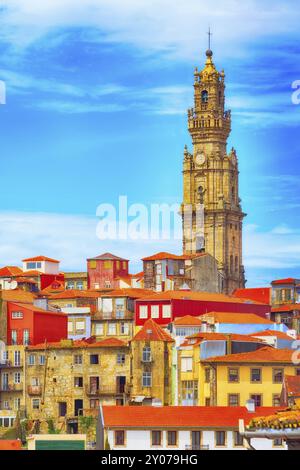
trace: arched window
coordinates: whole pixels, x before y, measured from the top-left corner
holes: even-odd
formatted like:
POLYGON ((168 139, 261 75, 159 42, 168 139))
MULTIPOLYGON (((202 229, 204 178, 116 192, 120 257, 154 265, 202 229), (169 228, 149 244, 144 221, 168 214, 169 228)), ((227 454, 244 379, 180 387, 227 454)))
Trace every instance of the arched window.
POLYGON ((230 272, 233 273, 233 255, 231 255, 230 258, 230 272))
POLYGON ((207 103, 208 101, 208 92, 207 90, 203 90, 201 94, 201 102, 203 103, 207 103))
POLYGON ((235 272, 238 272, 239 263, 238 262, 238 256, 236 256, 235 259, 235 272))

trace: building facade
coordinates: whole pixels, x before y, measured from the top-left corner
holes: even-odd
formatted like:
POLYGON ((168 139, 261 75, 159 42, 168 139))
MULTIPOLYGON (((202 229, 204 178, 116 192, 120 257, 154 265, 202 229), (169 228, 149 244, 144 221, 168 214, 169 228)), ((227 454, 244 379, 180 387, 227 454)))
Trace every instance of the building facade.
POLYGON ((205 68, 200 72, 196 69, 194 75, 194 108, 188 109, 188 129, 192 138, 193 152, 190 154, 186 146, 184 153, 183 172, 183 202, 182 206, 183 226, 183 253, 192 254, 203 251, 212 255, 218 262, 218 267, 223 279, 223 292, 230 293, 239 288, 244 287, 244 269, 242 259, 242 222, 245 214, 242 212, 239 194, 237 154, 234 148, 227 154, 227 142, 231 129, 231 111, 225 111, 225 73, 217 71, 212 59, 212 50, 207 50, 205 68))

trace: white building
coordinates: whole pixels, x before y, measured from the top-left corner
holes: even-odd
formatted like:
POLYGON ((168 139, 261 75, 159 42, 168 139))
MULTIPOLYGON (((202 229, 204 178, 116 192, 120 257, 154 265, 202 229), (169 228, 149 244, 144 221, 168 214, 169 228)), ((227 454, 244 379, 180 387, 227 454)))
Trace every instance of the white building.
MULTIPOLYGON (((245 423, 249 423, 251 418, 271 414, 275 409, 271 407, 262 407, 252 411, 250 407, 202 407, 196 406, 192 407, 180 406, 167 407, 159 406, 105 406, 100 408, 99 427, 97 441, 97 449, 103 449, 108 447, 112 450, 224 450, 245 450, 249 448, 247 443, 239 433, 239 419, 243 419, 245 423)), ((281 440, 253 439, 250 445, 258 450, 285 450, 285 445, 281 440)))
POLYGON ((56 275, 60 274, 59 273, 59 266, 60 262, 54 259, 45 257, 46 256, 36 256, 38 257, 29 258, 22 260, 23 266, 23 270, 24 272, 31 271, 38 271, 43 274, 56 275))

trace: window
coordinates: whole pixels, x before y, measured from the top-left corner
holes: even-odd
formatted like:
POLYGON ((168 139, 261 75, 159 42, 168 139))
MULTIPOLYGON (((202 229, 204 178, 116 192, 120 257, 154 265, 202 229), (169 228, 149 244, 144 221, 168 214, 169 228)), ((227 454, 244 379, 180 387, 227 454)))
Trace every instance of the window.
POLYGON ((151 432, 151 446, 161 446, 162 444, 162 432, 160 431, 154 430, 152 431, 151 432))
POLYGON ((127 262, 125 261, 123 261, 122 264, 124 270, 128 269, 127 268, 127 262))
POLYGON ((205 383, 210 383, 210 368, 205 368, 205 383))
POLYGON ((74 332, 74 325, 73 320, 68 320, 68 334, 73 334, 74 332))
POLYGON ((219 447, 223 446, 222 447, 226 446, 226 432, 224 431, 216 431, 215 436, 216 446, 219 447))
POLYGON ((236 383, 239 382, 239 369, 237 368, 229 368, 228 371, 228 382, 232 383, 236 383))
POLYGON ((142 356, 142 361, 145 362, 151 362, 151 348, 149 346, 145 346, 143 349, 142 356))
POLYGON ((182 381, 181 386, 181 397, 182 397, 181 401, 181 405, 191 406, 196 404, 197 403, 198 395, 198 382, 196 381, 192 381, 188 380, 186 381, 182 381))
POLYGON ((21 405, 21 399, 19 398, 15 398, 14 401, 14 408, 15 410, 19 410, 21 405))
POLYGON ((129 335, 129 325, 130 324, 121 322, 120 327, 120 334, 123 335, 129 335))
POLYGON ((97 265, 97 264, 96 260, 90 260, 89 263, 89 269, 96 269, 97 265))
POLYGON ((99 364, 99 355, 97 354, 91 354, 90 357, 90 364, 99 364))
POLYGON ((273 383, 275 383, 279 384, 283 382, 284 372, 284 370, 282 369, 273 369, 273 383))
POLYGON ((106 334, 111 335, 116 335, 116 323, 108 323, 108 333, 106 334))
POLYGON ((273 441, 273 447, 282 447, 283 445, 283 440, 279 438, 275 439, 273 441))
POLYGON ((12 345, 16 345, 17 343, 17 332, 16 330, 12 330, 11 333, 11 341, 12 345))
POLYGON ((39 378, 37 377, 32 377, 31 380, 31 386, 35 387, 39 386, 40 382, 39 383, 39 378))
POLYGON ((15 351, 14 354, 14 365, 16 366, 20 366, 21 364, 21 355, 20 351, 15 351))
POLYGON ((83 286, 83 281, 77 281, 77 289, 79 290, 83 290, 84 284, 83 286))
POLYGON ((273 394, 272 403, 273 403, 273 407, 279 407, 280 405, 281 400, 280 399, 280 395, 278 394, 273 394))
POLYGON ((163 305, 162 308, 162 317, 165 318, 171 318, 171 305, 163 305))
POLYGON ((78 388, 82 388, 83 386, 83 377, 74 377, 74 387, 78 388))
POLYGON ((75 325, 75 330, 76 334, 84 334, 86 329, 85 324, 85 320, 76 320, 75 325))
POLYGON ((170 446, 177 446, 177 431, 167 431, 167 445, 170 446))
POLYGON ((103 328, 103 324, 101 323, 96 323, 95 326, 95 332, 96 336, 100 336, 103 335, 104 330, 103 328))
POLYGON ((258 407, 262 406, 262 395, 258 394, 252 394, 254 395, 250 395, 250 398, 255 401, 254 402, 255 406, 258 407))
POLYGON ((12 319, 22 319, 23 317, 23 312, 17 311, 16 312, 12 312, 12 319))
POLYGON ((30 341, 29 340, 30 331, 28 329, 24 329, 26 330, 23 330, 23 345, 29 345, 30 341))
POLYGON ((73 290, 75 286, 74 281, 68 281, 67 284, 67 290, 73 290))
POLYGON ((296 376, 300 376, 300 368, 296 368, 295 370, 295 374, 296 376))
POLYGON ((45 355, 40 355, 39 358, 39 364, 41 365, 45 365, 45 355))
POLYGON ((30 270, 41 269, 41 262, 28 262, 27 264, 26 262, 27 268, 27 270, 30 270))
POLYGON ((79 355, 74 355, 74 364, 80 365, 81 363, 82 365, 82 355, 78 354, 79 355))
POLYGON ((184 372, 191 372, 193 368, 193 358, 191 357, 182 357, 181 360, 181 371, 184 372))
POLYGON ((152 376, 151 372, 143 372, 142 379, 142 386, 145 387, 151 387, 152 383, 152 376))
POLYGON ((208 92, 207 90, 203 90, 201 94, 201 100, 202 104, 204 104, 208 102, 208 92))
POLYGON ((117 364, 125 364, 125 361, 126 357, 124 353, 118 353, 117 356, 117 364))
POLYGON ((35 365, 35 356, 34 354, 30 354, 28 358, 28 365, 35 365))
POLYGON ((139 315, 140 319, 147 319, 148 317, 148 307, 149 306, 143 305, 139 307, 139 315))
POLYGON ((113 309, 113 305, 112 298, 103 298, 102 301, 102 309, 103 313, 112 313, 113 309))
POLYGON ((125 431, 123 430, 117 430, 114 432, 114 436, 115 446, 125 446, 125 431))
POLYGON ((14 372, 14 383, 16 384, 20 384, 21 382, 21 376, 20 372, 16 372, 15 374, 14 372))
POLYGON ((157 305, 151 305, 151 318, 157 318, 155 319, 159 318, 159 306, 157 305))
POLYGON ((242 437, 238 431, 235 431, 234 434, 234 446, 237 447, 243 447, 243 435, 242 437))
POLYGON ((103 265, 104 269, 108 270, 112 269, 112 261, 106 260, 108 261, 104 261, 103 265))
POLYGON ((228 397, 228 406, 232 407, 236 407, 239 406, 239 394, 229 394, 228 397))
POLYGON ((37 410, 39 410, 40 406, 40 400, 35 398, 33 399, 32 400, 32 409, 37 410))
POLYGON ((65 402, 59 402, 58 405, 58 411, 59 417, 63 417, 66 416, 67 412, 67 403, 65 402))
POLYGON ((252 370, 251 368, 251 382, 258 383, 262 382, 261 381, 261 369, 257 368, 253 368, 252 370))

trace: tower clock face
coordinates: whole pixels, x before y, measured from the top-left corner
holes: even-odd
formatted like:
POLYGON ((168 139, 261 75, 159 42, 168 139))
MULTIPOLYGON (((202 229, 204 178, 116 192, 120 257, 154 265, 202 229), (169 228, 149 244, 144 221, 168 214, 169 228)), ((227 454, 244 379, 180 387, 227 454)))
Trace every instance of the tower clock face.
POLYGON ((198 165, 202 165, 204 164, 206 159, 204 153, 202 152, 198 152, 196 155, 196 164, 198 165))

